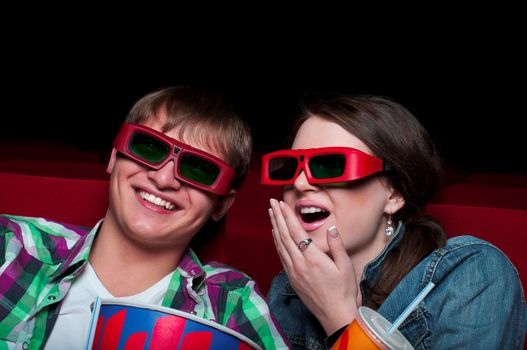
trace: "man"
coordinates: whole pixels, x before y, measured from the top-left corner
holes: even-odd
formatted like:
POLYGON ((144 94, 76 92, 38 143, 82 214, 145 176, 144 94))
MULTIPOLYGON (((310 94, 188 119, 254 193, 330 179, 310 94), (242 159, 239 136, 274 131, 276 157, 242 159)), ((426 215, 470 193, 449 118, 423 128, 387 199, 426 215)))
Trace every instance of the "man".
POLYGON ((249 129, 231 108, 216 95, 188 87, 173 87, 151 93, 140 99, 132 108, 115 141, 108 167, 110 175, 109 206, 105 216, 90 232, 45 220, 0 215, 0 247, 4 247, 0 268, 0 349, 82 349, 86 343, 91 315, 91 307, 96 297, 115 298, 125 301, 159 305, 174 308, 218 323, 238 331, 264 349, 288 348, 265 300, 254 288, 255 283, 248 276, 218 262, 203 266, 189 246, 192 239, 208 221, 221 219, 233 202, 236 192, 248 169, 252 143, 249 129))

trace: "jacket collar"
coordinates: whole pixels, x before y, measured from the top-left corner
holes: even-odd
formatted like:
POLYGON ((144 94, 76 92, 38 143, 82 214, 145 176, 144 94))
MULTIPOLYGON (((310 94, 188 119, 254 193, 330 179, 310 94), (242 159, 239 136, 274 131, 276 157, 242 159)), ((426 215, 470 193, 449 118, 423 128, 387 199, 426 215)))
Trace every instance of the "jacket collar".
POLYGON ((398 247, 404 235, 405 228, 400 219, 397 226, 397 227, 392 237, 377 257, 365 265, 361 278, 361 281, 366 279, 369 280, 376 276, 384 261, 387 255, 393 250, 398 247))

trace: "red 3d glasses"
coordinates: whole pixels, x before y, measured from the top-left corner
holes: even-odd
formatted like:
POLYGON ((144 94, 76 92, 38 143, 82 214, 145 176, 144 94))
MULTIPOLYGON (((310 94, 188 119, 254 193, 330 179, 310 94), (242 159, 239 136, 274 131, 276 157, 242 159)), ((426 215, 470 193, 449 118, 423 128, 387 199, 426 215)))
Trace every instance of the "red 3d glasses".
POLYGON ((377 173, 389 170, 390 166, 382 160, 354 148, 342 147, 325 147, 321 148, 286 150, 281 150, 264 155, 262 159, 262 167, 261 180, 262 184, 273 185, 286 185, 293 184, 301 171, 304 171, 307 181, 311 184, 324 184, 355 181, 377 173))
POLYGON ((234 170, 222 160, 215 156, 174 139, 156 130, 138 124, 124 123, 114 142, 113 147, 122 154, 152 169, 158 170, 170 161, 174 161, 175 167, 175 177, 179 180, 205 191, 220 195, 227 194, 231 188, 231 183, 236 174, 234 170))

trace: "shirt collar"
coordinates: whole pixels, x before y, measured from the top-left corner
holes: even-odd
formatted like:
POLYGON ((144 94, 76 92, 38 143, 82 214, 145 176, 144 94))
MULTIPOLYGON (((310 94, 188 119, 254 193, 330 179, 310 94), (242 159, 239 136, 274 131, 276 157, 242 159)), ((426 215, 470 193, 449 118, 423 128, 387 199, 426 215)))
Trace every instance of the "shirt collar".
POLYGON ((203 284, 205 280, 205 271, 203 270, 203 266, 201 262, 193 250, 189 247, 185 252, 179 264, 178 269, 180 269, 181 274, 187 277, 192 278, 192 289, 195 291, 199 290, 203 284))
POLYGON ((87 234, 82 236, 75 244, 70 251, 68 255, 61 264, 59 268, 50 276, 52 280, 61 279, 66 276, 69 275, 77 276, 80 272, 82 272, 88 260, 91 249, 95 237, 103 221, 102 218, 87 234))
MULTIPOLYGON (((87 234, 82 236, 75 244, 66 258, 61 265, 51 276, 52 280, 62 279, 64 277, 68 275, 76 276, 83 271, 87 263, 94 239, 103 222, 102 218, 87 234)), ((178 268, 183 275, 192 279, 192 288, 195 292, 200 289, 205 281, 205 272, 203 269, 203 265, 195 253, 191 248, 187 248, 178 266, 178 268)))

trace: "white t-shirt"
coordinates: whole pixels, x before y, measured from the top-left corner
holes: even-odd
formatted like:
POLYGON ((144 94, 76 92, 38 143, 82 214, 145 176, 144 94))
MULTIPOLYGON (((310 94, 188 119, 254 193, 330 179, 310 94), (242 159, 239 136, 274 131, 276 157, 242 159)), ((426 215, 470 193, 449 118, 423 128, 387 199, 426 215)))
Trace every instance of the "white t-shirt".
POLYGON ((96 297, 118 299, 124 301, 131 301, 159 305, 161 305, 164 295, 168 287, 173 272, 166 276, 154 285, 146 290, 135 295, 124 297, 115 298, 103 285, 90 263, 88 263, 85 269, 72 285, 62 303, 58 318, 47 342, 45 348, 47 350, 63 350, 85 349, 91 318, 91 305, 95 300, 96 297))

